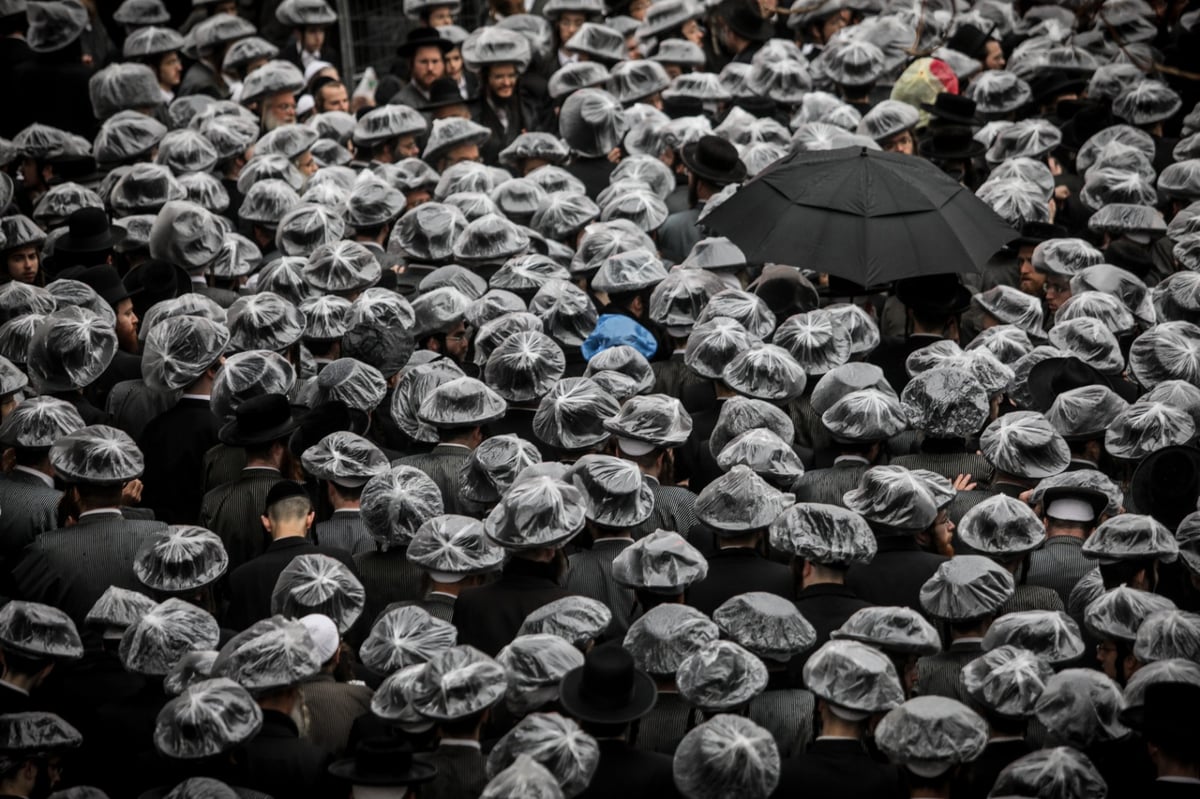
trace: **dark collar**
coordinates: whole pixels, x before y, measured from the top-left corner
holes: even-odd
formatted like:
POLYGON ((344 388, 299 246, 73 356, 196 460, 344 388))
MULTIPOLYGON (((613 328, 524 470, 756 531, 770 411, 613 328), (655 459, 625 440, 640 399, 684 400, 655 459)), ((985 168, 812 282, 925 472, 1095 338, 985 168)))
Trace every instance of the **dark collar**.
POLYGON ((893 535, 877 536, 876 540, 878 552, 914 551, 922 551, 914 536, 897 534, 893 535))
POLYGON ((278 738, 290 738, 299 739, 299 731, 296 724, 289 715, 273 710, 262 710, 263 724, 257 737, 278 738))
POLYGON ((312 546, 311 541, 306 537, 300 537, 293 536, 274 540, 267 546, 267 551, 274 551, 283 550, 305 546, 312 546))
POLYGON ((802 589, 797 596, 797 602, 806 599, 821 597, 835 597, 858 598, 854 591, 844 584, 820 583, 802 589))
POLYGON ((545 563, 533 561, 521 558, 513 558, 503 567, 502 579, 506 580, 513 579, 530 579, 545 580, 557 584, 557 565, 553 562, 545 563))

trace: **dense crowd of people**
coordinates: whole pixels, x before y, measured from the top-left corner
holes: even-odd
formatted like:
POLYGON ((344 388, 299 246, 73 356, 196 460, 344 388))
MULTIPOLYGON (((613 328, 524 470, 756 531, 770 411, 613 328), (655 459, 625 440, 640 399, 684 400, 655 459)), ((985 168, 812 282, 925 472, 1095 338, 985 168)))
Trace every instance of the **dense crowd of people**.
POLYGON ((789 9, 764 0, 487 0, 403 0, 394 58, 342 75, 333 40, 349 31, 326 0, 123 0, 0 0, 0 81, 13 99, 0 119, 0 652, 0 797, 223 799, 767 799, 1151 799, 1200 795, 1200 6, 1173 0, 799 0, 789 9), (797 203, 811 186, 779 177, 801 153, 842 148, 909 165, 1012 231, 1010 243, 982 264, 945 257, 886 283, 862 285, 831 245, 813 262, 760 263, 706 222, 759 176, 797 203))

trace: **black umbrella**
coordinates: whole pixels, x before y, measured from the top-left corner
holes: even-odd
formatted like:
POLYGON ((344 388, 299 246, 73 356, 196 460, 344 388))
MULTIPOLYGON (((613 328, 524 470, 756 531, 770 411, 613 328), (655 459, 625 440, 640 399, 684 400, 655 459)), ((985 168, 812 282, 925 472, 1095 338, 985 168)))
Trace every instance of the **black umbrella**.
POLYGON ((749 262, 788 264, 831 274, 868 286, 925 274, 975 271, 1018 233, 973 194, 923 158, 850 147, 826 151, 795 152, 766 169, 708 215, 702 224, 711 231, 728 237, 743 250, 749 262))

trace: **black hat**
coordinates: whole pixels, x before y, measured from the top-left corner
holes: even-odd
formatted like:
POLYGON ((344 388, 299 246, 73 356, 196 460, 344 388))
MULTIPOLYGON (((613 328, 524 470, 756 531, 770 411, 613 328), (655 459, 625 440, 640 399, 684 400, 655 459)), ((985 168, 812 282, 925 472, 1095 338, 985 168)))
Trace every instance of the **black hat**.
POLYGON ((658 694, 654 681, 647 673, 636 668, 632 655, 617 643, 610 643, 593 648, 586 656, 584 665, 564 675, 560 685, 560 705, 567 714, 582 722, 601 724, 625 724, 642 717, 653 708, 658 694))
POLYGON ((330 774, 355 785, 370 786, 399 786, 419 784, 433 779, 437 774, 437 767, 421 755, 415 755, 411 744, 393 737, 365 738, 356 745, 354 757, 335 761, 328 768, 330 774))
POLYGON ((419 27, 409 31, 404 42, 397 50, 398 55, 403 58, 410 58, 415 54, 416 50, 422 47, 437 47, 443 55, 454 49, 456 45, 440 36, 434 28, 428 27, 419 27))
POLYGON ((1200 743, 1200 731, 1195 724, 1196 713, 1200 713, 1200 685, 1180 682, 1158 682, 1147 685, 1143 705, 1129 708, 1121 713, 1120 719, 1127 726, 1142 733, 1142 737, 1148 742, 1168 743, 1181 750, 1194 750, 1200 743))
POLYGON ((271 507, 284 500, 295 497, 303 497, 312 501, 303 483, 290 480, 280 480, 271 487, 264 501, 263 514, 266 515, 271 507))
POLYGON ((95 160, 92 156, 85 154, 60 154, 48 158, 46 162, 53 166, 53 175, 49 185, 56 185, 68 182, 74 182, 83 185, 98 183, 104 179, 105 173, 99 171, 95 160))
POLYGON ((1096 133, 1116 123, 1108 106, 1094 101, 1085 101, 1062 126, 1062 147, 1071 150, 1077 150, 1096 133))
POLYGON ((1130 483, 1130 497, 1137 512, 1149 514, 1174 532, 1183 517, 1196 510, 1200 492, 1200 451, 1191 446, 1179 445, 1166 447, 1150 454, 1138 465, 1130 483))
POLYGON ((1079 73, 1056 69, 1040 69, 1028 80, 1034 100, 1041 103, 1060 94, 1075 93, 1087 87, 1087 78, 1079 73))
POLYGON ((699 98, 691 96, 675 96, 662 99, 663 106, 662 110, 672 119, 678 119, 686 117, 700 116, 704 115, 703 103, 699 98))
POLYGON ((983 126, 983 121, 976 116, 976 103, 967 97, 947 92, 942 92, 937 95, 933 103, 922 103, 920 107, 932 116, 936 120, 953 125, 964 126, 983 126))
POLYGON ((928 159, 943 161, 967 161, 978 157, 986 151, 985 145, 974 138, 969 128, 957 126, 942 126, 931 129, 931 136, 920 143, 920 154, 928 159))
POLYGON ((747 171, 734 145, 722 138, 712 135, 705 135, 696 142, 683 147, 680 152, 683 163, 697 177, 720 186, 744 180, 747 171))
POLYGON ((475 98, 463 98, 458 85, 454 79, 445 77, 434 80, 429 89, 430 100, 421 106, 420 110, 425 111, 456 105, 464 105, 470 102, 475 98))
POLYGON ((864 286, 854 281, 835 275, 829 274, 826 286, 822 287, 819 291, 823 296, 831 298, 847 298, 868 297, 879 294, 887 293, 892 286, 888 284, 880 284, 873 286, 864 286))
POLYGON ((903 305, 919 313, 954 315, 962 313, 970 306, 971 294, 963 285, 958 275, 947 273, 906 278, 896 282, 896 297, 903 305))
POLYGON ((1027 222, 1021 227, 1019 237, 1009 243, 1009 247, 1016 247, 1040 244, 1045 241, 1056 238, 1064 238, 1070 235, 1066 228, 1060 225, 1044 222, 1027 222))
POLYGON ((774 34, 774 26, 759 13, 757 4, 751 5, 743 0, 728 0, 720 9, 720 16, 725 19, 727 25, 734 33, 753 42, 764 42, 772 38, 774 34))
POLYGON ((132 268, 122 279, 125 287, 134 298, 135 311, 140 318, 152 306, 161 301, 175 298, 192 290, 190 277, 182 267, 162 260, 152 259, 132 268))
POLYGON ((990 32, 986 32, 970 24, 961 24, 957 29, 954 34, 945 44, 948 48, 968 56, 978 59, 985 55, 986 44, 992 39, 990 32))
POLYGON ((777 103, 769 97, 754 95, 750 96, 735 98, 731 107, 738 107, 758 118, 773 118, 779 110, 777 103))
POLYGON ((1043 413, 1049 410, 1058 395, 1074 389, 1095 385, 1112 388, 1112 381, 1093 367, 1076 357, 1049 358, 1038 363, 1030 370, 1027 380, 1028 391, 1033 401, 1033 409, 1043 413))
POLYGON ((286 396, 282 394, 266 394, 244 401, 236 410, 234 419, 221 427, 218 434, 219 441, 230 446, 245 447, 264 444, 288 437, 298 427, 286 396))
POLYGON ((289 450, 297 457, 331 433, 339 431, 346 431, 359 435, 366 433, 368 419, 365 413, 353 410, 340 400, 333 400, 318 405, 309 410, 299 421, 289 440, 289 450))
MULTIPOLYGON (((110 265, 101 265, 87 268, 70 275, 71 279, 75 279, 89 286, 115 310, 120 302, 131 297, 132 293, 124 283, 116 269, 110 265)), ((61 277, 67 277, 67 273, 62 273, 61 277)))
POLYGON ((1103 251, 1107 263, 1124 269, 1132 273, 1136 276, 1144 279, 1154 265, 1150 248, 1127 238, 1122 237, 1111 242, 1103 251))
POLYGON ((70 253, 81 253, 102 252, 110 249, 125 238, 128 232, 124 229, 110 224, 109 218, 103 209, 89 207, 80 209, 72 213, 67 219, 68 232, 55 242, 55 252, 70 253))

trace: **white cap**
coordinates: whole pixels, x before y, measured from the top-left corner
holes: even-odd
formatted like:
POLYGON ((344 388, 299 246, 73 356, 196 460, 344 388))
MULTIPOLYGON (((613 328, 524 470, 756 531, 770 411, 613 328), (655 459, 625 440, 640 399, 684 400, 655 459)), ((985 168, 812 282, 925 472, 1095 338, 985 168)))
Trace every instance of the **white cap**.
POLYGON ((457 583, 463 580, 467 575, 463 574, 459 574, 437 571, 430 571, 429 574, 431 579, 436 582, 446 584, 450 584, 457 583))
POLYGON ((618 440, 618 444, 622 452, 633 457, 639 457, 648 454, 656 448, 653 444, 632 439, 620 437, 618 440))
POLYGON ((330 618, 322 614, 310 614, 299 619, 306 629, 314 643, 317 659, 323 664, 327 663, 334 655, 338 649, 340 641, 336 625, 330 618))
POLYGON ((1090 522, 1095 520, 1095 512, 1092 505, 1082 500, 1071 498, 1059 498, 1052 501, 1047 508, 1046 515, 1052 518, 1064 521, 1090 522))
POLYGON ((315 109, 315 101, 312 95, 307 93, 300 96, 297 102, 296 113, 297 117, 302 117, 315 109))

